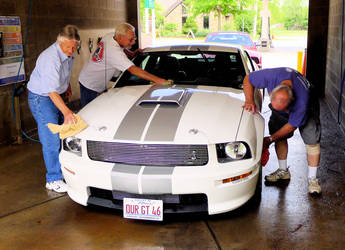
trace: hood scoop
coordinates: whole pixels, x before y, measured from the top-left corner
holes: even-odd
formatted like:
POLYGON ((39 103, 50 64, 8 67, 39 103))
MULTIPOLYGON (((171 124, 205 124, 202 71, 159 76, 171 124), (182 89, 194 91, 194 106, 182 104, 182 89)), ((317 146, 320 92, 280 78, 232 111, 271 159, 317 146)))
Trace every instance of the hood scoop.
POLYGON ((168 88, 160 88, 158 89, 154 89, 151 91, 142 96, 138 102, 137 106, 138 105, 142 107, 155 105, 160 104, 171 106, 175 106, 177 107, 181 106, 181 102, 186 91, 186 90, 182 89, 168 88))

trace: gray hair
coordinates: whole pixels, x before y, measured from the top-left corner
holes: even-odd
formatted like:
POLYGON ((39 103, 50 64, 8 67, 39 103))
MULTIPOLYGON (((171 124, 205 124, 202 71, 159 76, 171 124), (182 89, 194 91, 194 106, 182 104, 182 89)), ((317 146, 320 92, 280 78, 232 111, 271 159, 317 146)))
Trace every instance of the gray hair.
POLYGON ((80 37, 78 33, 78 29, 77 26, 73 25, 65 25, 67 26, 63 27, 57 37, 57 41, 60 42, 62 42, 66 40, 74 40, 79 42, 80 41, 80 37))
POLYGON ((281 84, 277 86, 272 90, 271 95, 271 100, 275 94, 276 93, 281 91, 285 91, 288 95, 290 101, 289 102, 290 104, 293 100, 294 102, 294 97, 292 89, 289 85, 283 84, 281 84))
POLYGON ((128 23, 123 23, 119 25, 118 25, 115 30, 115 38, 118 35, 126 35, 129 30, 133 31, 135 34, 135 27, 128 23))

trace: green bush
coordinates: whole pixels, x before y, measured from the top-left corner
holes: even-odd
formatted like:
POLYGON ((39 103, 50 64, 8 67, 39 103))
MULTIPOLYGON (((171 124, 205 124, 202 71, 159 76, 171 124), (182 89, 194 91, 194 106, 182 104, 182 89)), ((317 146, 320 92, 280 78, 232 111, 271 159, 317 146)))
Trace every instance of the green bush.
POLYGON ((308 27, 308 19, 306 18, 295 16, 291 16, 293 17, 286 17, 284 20, 284 27, 288 30, 306 30, 308 27))
POLYGON ((286 29, 291 30, 300 30, 307 29, 308 25, 308 7, 304 5, 306 4, 306 0, 292 0, 288 1, 284 1, 282 8, 282 13, 284 13, 283 19, 283 23, 286 29))
POLYGON ((164 27, 160 30, 160 35, 163 36, 175 36, 179 35, 178 28, 178 24, 174 23, 166 23, 162 26, 164 27))
POLYGON ((174 32, 163 30, 160 32, 161 37, 162 36, 167 37, 171 36, 169 37, 173 36, 177 36, 182 35, 178 32, 174 32))
POLYGON ((169 32, 173 33, 171 32, 176 32, 178 28, 178 24, 174 23, 165 23, 163 27, 163 31, 169 32))
POLYGON ((247 11, 245 12, 235 16, 235 29, 238 31, 250 33, 254 30, 253 29, 254 17, 255 13, 250 11, 247 11))
POLYGON ((207 35, 207 34, 211 33, 211 31, 207 29, 202 29, 204 30, 198 31, 195 33, 196 38, 197 37, 206 37, 207 35))
POLYGON ((224 24, 222 30, 223 31, 232 31, 233 29, 232 25, 228 23, 226 24, 224 24))
POLYGON ((185 24, 183 24, 182 31, 183 34, 188 34, 188 33, 191 29, 192 31, 195 35, 198 29, 197 25, 193 17, 188 17, 185 24))

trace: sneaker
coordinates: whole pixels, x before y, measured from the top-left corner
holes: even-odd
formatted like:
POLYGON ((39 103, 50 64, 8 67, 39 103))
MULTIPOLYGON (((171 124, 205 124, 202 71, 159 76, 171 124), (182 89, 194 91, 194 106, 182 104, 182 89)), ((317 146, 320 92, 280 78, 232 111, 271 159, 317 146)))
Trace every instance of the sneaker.
POLYGON ((291 176, 289 170, 287 170, 277 169, 276 171, 270 174, 265 176, 265 180, 269 182, 276 182, 281 179, 283 180, 287 180, 290 179, 291 176))
POLYGON ((320 186, 317 178, 308 178, 309 188, 309 193, 312 194, 320 194, 321 192, 321 188, 320 186))
POLYGON ((65 183, 61 180, 57 180, 57 181, 48 182, 46 183, 46 187, 48 190, 52 190, 58 193, 62 193, 67 192, 67 184, 65 183))

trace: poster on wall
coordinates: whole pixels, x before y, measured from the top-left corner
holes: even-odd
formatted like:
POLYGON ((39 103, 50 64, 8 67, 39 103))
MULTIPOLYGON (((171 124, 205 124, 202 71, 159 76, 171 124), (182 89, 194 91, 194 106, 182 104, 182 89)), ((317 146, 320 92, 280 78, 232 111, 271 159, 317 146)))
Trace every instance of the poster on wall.
POLYGON ((21 58, 23 54, 23 49, 21 33, 21 27, 20 18, 15 16, 0 16, 0 86, 17 82, 25 81, 24 62, 21 66, 21 58), (20 71, 18 75, 18 73, 20 66, 20 71))

